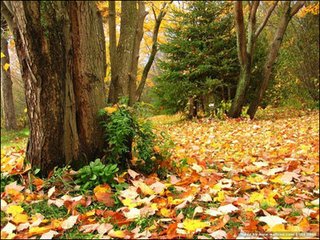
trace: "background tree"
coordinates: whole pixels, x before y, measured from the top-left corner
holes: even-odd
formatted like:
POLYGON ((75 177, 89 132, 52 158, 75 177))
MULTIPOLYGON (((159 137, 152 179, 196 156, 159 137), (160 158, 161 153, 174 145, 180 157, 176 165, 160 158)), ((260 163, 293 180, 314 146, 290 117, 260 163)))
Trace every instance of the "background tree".
POLYGON ((237 53, 234 47, 236 43, 236 39, 232 32, 233 26, 233 20, 230 11, 231 7, 230 3, 206 2, 188 2, 184 11, 177 10, 172 13, 171 21, 175 23, 166 30, 167 43, 161 45, 160 49, 163 54, 164 59, 161 63, 161 75, 155 79, 156 86, 154 91, 158 99, 157 105, 164 107, 170 112, 174 112, 185 109, 188 103, 190 107, 189 113, 190 117, 196 115, 197 107, 205 108, 209 100, 219 102, 223 99, 227 100, 230 95, 229 89, 236 84, 236 78, 238 70, 237 53))
POLYGON ((94 2, 57 2, 53 1, 11 2, 1 3, 1 10, 14 34, 22 75, 24 81, 27 107, 30 124, 30 135, 27 150, 27 157, 35 167, 39 167, 43 175, 47 175, 55 166, 60 166, 70 163, 76 168, 101 155, 103 146, 103 138, 97 117, 97 111, 104 106, 104 88, 103 81, 105 73, 105 45, 101 17, 94 2))
POLYGON ((12 87, 11 73, 10 64, 10 60, 8 48, 8 25, 5 19, 1 16, 1 108, 3 113, 5 129, 9 130, 16 129, 17 126, 14 101, 12 87))
POLYGON ((157 46, 159 30, 163 19, 166 14, 168 3, 166 2, 162 3, 159 13, 157 13, 156 9, 151 2, 151 7, 154 17, 154 23, 152 38, 152 45, 148 60, 145 65, 141 77, 138 77, 139 64, 140 54, 141 56, 140 48, 144 33, 144 29, 145 19, 148 13, 146 10, 146 4, 142 1, 121 1, 121 22, 120 27, 119 40, 117 40, 117 30, 116 25, 117 21, 116 2, 112 1, 109 1, 109 19, 108 23, 110 44, 109 45, 111 72, 111 79, 109 93, 108 102, 113 103, 118 102, 119 98, 125 96, 129 97, 129 104, 132 105, 138 100, 140 100, 148 75, 158 49, 157 46))
POLYGON ((277 0, 275 3, 272 3, 258 28, 257 29, 256 22, 256 15, 258 8, 260 4, 260 1, 248 1, 249 12, 248 17, 247 24, 247 28, 245 27, 245 23, 243 7, 243 3, 240 1, 236 1, 234 4, 234 13, 236 29, 237 41, 237 47, 238 55, 240 66, 240 74, 236 92, 235 96, 232 103, 231 108, 228 113, 228 116, 235 118, 241 116, 242 108, 245 102, 246 96, 247 91, 250 84, 252 70, 252 66, 254 58, 255 48, 257 40, 260 34, 264 28, 277 4, 277 0))
POLYGON ((284 3, 284 8, 283 13, 281 17, 272 42, 269 48, 268 55, 264 67, 263 77, 256 91, 256 94, 249 107, 248 112, 251 119, 253 118, 261 101, 264 94, 267 88, 272 71, 272 68, 277 58, 281 45, 283 38, 289 23, 293 16, 298 12, 300 8, 302 8, 306 1, 300 1, 296 2, 292 7, 290 1, 284 3))

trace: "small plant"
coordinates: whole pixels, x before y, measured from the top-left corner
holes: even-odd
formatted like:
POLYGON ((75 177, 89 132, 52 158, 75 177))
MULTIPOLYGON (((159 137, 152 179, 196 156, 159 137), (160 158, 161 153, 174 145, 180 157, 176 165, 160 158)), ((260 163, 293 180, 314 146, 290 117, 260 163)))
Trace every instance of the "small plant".
POLYGON ((159 137, 162 138, 158 141, 154 132, 153 134, 151 121, 142 119, 138 119, 134 113, 132 108, 124 104, 119 104, 112 107, 107 107, 100 111, 100 116, 104 119, 101 123, 105 131, 105 137, 108 147, 106 150, 106 157, 107 161, 118 165, 121 170, 124 170, 128 168, 133 168, 146 174, 149 174, 158 170, 160 166, 159 162, 169 155, 169 152, 167 151, 168 145, 167 141, 162 141, 164 136, 159 137))
POLYGON ((222 100, 219 106, 216 111, 216 117, 221 120, 225 120, 226 118, 226 114, 229 110, 231 107, 231 103, 232 105, 231 101, 226 101, 222 100))
POLYGON ((117 166, 117 164, 108 164, 106 165, 101 162, 100 159, 96 159, 94 162, 90 162, 90 164, 79 169, 75 182, 81 185, 81 189, 86 190, 91 189, 98 185, 105 183, 107 183, 111 184, 115 175, 115 173, 119 170, 117 166))

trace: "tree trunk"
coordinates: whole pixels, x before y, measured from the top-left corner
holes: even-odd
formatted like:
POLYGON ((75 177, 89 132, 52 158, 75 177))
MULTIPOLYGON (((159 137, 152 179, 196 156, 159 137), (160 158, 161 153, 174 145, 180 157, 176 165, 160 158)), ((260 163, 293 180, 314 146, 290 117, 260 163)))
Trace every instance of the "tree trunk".
POLYGON ((143 35, 143 28, 145 17, 149 13, 145 11, 145 6, 144 2, 140 1, 138 3, 139 9, 138 14, 138 18, 136 22, 136 32, 133 46, 132 59, 131 68, 131 72, 129 78, 129 105, 131 106, 135 103, 136 99, 136 93, 137 83, 136 85, 137 78, 138 64, 139 58, 140 46, 143 35))
POLYGON ((118 64, 117 63, 117 48, 116 27, 116 16, 115 1, 109 0, 109 52, 110 56, 111 74, 111 80, 109 89, 108 102, 113 104, 117 102, 116 100, 118 95, 119 88, 118 77, 117 72, 118 74, 117 68, 118 64))
POLYGON ((246 96, 246 92, 250 84, 251 76, 251 68, 253 60, 256 42, 259 35, 265 26, 270 16, 277 4, 277 0, 273 5, 271 5, 266 14, 264 20, 256 31, 256 13, 259 6, 259 1, 252 1, 249 5, 250 9, 248 22, 247 37, 245 33, 245 28, 243 16, 242 1, 236 1, 234 7, 237 38, 237 46, 238 54, 240 65, 240 76, 239 81, 237 87, 236 94, 233 100, 231 108, 228 114, 229 117, 236 118, 240 116, 242 111, 242 108, 245 102, 246 96))
POLYGON ((103 141, 103 134, 97 118, 97 111, 104 106, 104 85, 103 81, 105 73, 105 45, 101 18, 94 2, 77 1, 77 2, 56 1, 39 2, 35 1, 27 2, 20 1, 7 3, 12 9, 14 22, 13 29, 15 36, 18 56, 22 67, 22 74, 25 85, 27 107, 30 124, 30 134, 27 151, 27 157, 35 167, 39 167, 43 175, 47 175, 54 167, 69 164, 77 168, 102 155, 103 141))
POLYGON ((158 36, 161 23, 166 13, 165 6, 166 8, 166 4, 165 2, 158 16, 157 17, 155 12, 154 10, 155 24, 153 31, 152 42, 152 47, 150 55, 148 61, 145 66, 143 70, 142 76, 138 87, 136 93, 136 101, 140 101, 143 90, 150 70, 152 65, 155 58, 155 56, 158 50, 158 36))
POLYGON ((251 8, 249 18, 248 29, 248 33, 246 38, 242 6, 242 2, 235 2, 234 8, 237 38, 237 45, 238 55, 240 66, 240 74, 239 81, 237 85, 236 95, 235 96, 232 103, 231 108, 228 113, 228 117, 236 118, 241 115, 242 108, 245 101, 246 93, 248 87, 250 83, 251 71, 251 65, 253 53, 253 48, 255 41, 254 35, 255 23, 255 12, 252 13, 252 5, 250 5, 251 8), (249 41, 247 43, 247 36, 249 41))
POLYGON ((276 31, 275 36, 269 49, 268 55, 264 67, 263 76, 262 80, 257 88, 255 97, 252 101, 247 112, 251 119, 253 119, 260 103, 265 92, 268 86, 270 77, 272 73, 272 68, 275 62, 279 52, 284 35, 288 25, 291 19, 296 12, 302 7, 304 3, 297 2, 291 10, 290 6, 290 2, 286 2, 286 8, 284 13, 279 23, 278 27, 276 31))
POLYGON ((1 58, 1 105, 3 112, 5 128, 7 130, 12 130, 17 128, 16 118, 15 111, 14 102, 13 98, 12 83, 10 71, 10 66, 6 71, 4 68, 6 64, 10 64, 10 59, 8 49, 8 44, 7 40, 4 35, 5 35, 4 29, 7 29, 6 23, 1 18, 3 24, 1 24, 1 51, 5 56, 1 58))
POLYGON ((247 65, 243 67, 241 67, 240 72, 240 76, 239 81, 237 87, 236 94, 234 98, 230 109, 228 113, 228 116, 234 118, 240 117, 242 110, 243 105, 245 101, 247 89, 250 83, 251 71, 251 67, 249 63, 247 63, 247 65))
POLYGON ((115 97, 118 102, 119 98, 124 96, 129 97, 129 79, 131 74, 132 64, 132 59, 136 29, 137 19, 137 6, 136 1, 121 1, 121 25, 119 43, 117 48, 118 66, 117 71, 119 87, 119 91, 117 96, 115 97))

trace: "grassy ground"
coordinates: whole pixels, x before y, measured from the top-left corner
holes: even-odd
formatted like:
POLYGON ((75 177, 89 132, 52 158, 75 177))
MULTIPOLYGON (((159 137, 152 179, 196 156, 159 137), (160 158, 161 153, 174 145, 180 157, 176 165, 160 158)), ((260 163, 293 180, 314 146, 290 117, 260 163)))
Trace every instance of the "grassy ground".
POLYGON ((15 147, 20 149, 25 147, 25 146, 27 142, 27 138, 29 135, 29 129, 25 128, 17 131, 13 131, 13 130, 8 131, 4 129, 1 129, 1 148, 6 147, 15 147))

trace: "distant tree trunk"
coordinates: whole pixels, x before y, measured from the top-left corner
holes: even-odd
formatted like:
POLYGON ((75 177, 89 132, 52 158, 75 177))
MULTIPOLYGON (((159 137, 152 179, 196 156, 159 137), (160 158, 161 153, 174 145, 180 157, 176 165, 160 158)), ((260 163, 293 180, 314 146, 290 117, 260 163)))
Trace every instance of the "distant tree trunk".
POLYGON ((270 46, 267 58, 264 66, 263 77, 261 82, 257 89, 255 97, 252 101, 250 105, 247 113, 248 113, 251 119, 253 119, 260 103, 267 88, 272 71, 272 68, 275 62, 279 52, 284 35, 286 31, 288 25, 291 19, 298 11, 304 4, 306 2, 297 2, 291 9, 290 2, 285 2, 285 11, 280 21, 273 40, 270 46))
POLYGON ((6 38, 5 37, 6 32, 4 32, 8 29, 7 24, 3 18, 1 20, 1 51, 5 56, 1 58, 1 105, 3 112, 4 119, 5 129, 10 130, 16 129, 17 127, 16 119, 14 102, 13 98, 12 83, 10 71, 10 67, 6 70, 4 69, 5 65, 6 64, 10 64, 10 59, 8 49, 8 43, 6 38))
POLYGON ((167 3, 164 3, 158 16, 157 17, 154 8, 153 11, 155 19, 155 25, 153 30, 152 43, 152 47, 150 55, 148 61, 145 66, 143 70, 142 76, 138 87, 136 91, 136 101, 140 101, 142 94, 148 75, 149 72, 153 63, 156 54, 158 50, 158 36, 161 23, 166 14, 166 7, 167 3))
POLYGON ((103 81, 105 73, 105 48, 102 21, 94 2, 78 1, 56 1, 40 2, 36 1, 26 2, 12 2, 6 1, 6 18, 13 20, 11 26, 15 35, 18 56, 22 67, 22 74, 25 85, 26 100, 30 125, 30 136, 27 151, 27 157, 35 167, 39 167, 43 175, 47 175, 56 166, 62 166, 70 163, 73 167, 77 168, 102 155, 103 141, 103 134, 97 118, 97 111, 104 106, 104 85, 103 81))
POLYGON ((228 117, 236 118, 240 116, 242 111, 242 108, 245 102, 247 90, 250 84, 251 73, 251 69, 254 53, 256 42, 259 35, 265 26, 270 16, 277 4, 277 1, 269 8, 261 25, 256 30, 256 13, 260 3, 259 1, 252 1, 248 3, 250 8, 249 13, 247 32, 246 36, 245 28, 243 12, 242 3, 241 1, 236 1, 234 4, 234 9, 236 30, 237 36, 237 44, 238 56, 240 64, 240 75, 235 97, 234 97, 231 108, 228 113, 228 117))

